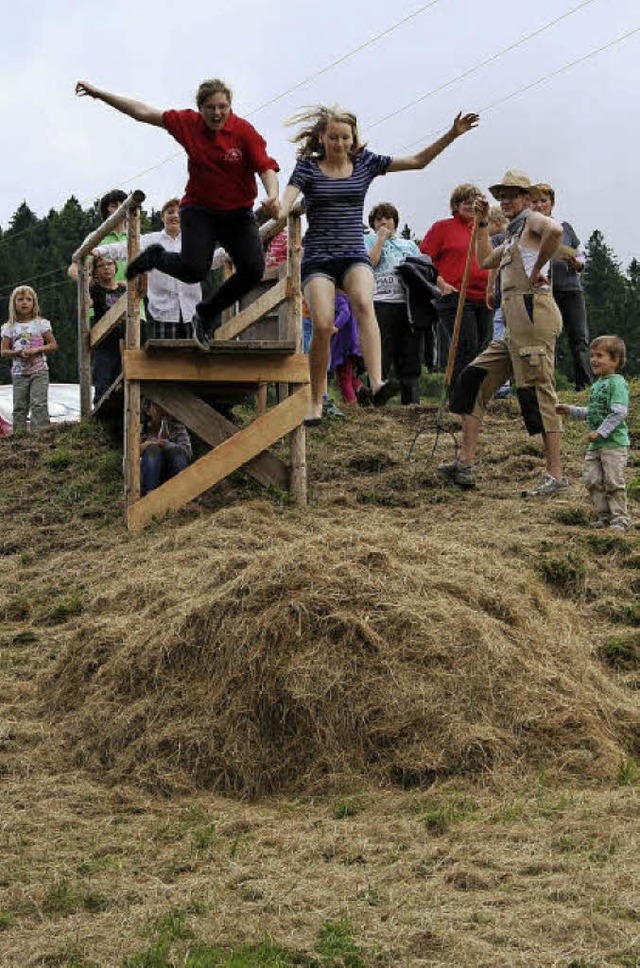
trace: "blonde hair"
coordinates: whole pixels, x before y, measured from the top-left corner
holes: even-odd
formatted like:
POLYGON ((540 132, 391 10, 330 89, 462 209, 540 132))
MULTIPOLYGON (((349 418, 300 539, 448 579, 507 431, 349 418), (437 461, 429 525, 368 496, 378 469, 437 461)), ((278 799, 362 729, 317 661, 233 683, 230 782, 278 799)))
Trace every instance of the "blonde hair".
POLYGON ((291 140, 299 145, 297 155, 299 159, 315 157, 324 157, 325 149, 320 139, 325 133, 331 122, 347 124, 351 127, 353 142, 350 152, 350 158, 354 158, 366 147, 360 140, 357 118, 355 114, 338 105, 326 106, 322 104, 306 109, 288 119, 285 123, 289 126, 301 124, 303 126, 291 140))
POLYGON ((613 359, 617 361, 617 368, 621 369, 625 366, 626 360, 626 346, 624 342, 620 337, 613 335, 601 335, 592 340, 589 348, 592 349, 600 348, 609 354, 613 359))
POLYGON ((17 322, 15 303, 18 296, 24 293, 30 294, 33 299, 33 314, 32 319, 37 319, 40 315, 40 310, 38 298, 34 289, 27 285, 20 285, 12 291, 9 301, 9 324, 13 324, 17 322))
POLYGON ((497 224, 506 225, 509 221, 499 205, 493 205, 489 208, 488 215, 488 221, 497 224))

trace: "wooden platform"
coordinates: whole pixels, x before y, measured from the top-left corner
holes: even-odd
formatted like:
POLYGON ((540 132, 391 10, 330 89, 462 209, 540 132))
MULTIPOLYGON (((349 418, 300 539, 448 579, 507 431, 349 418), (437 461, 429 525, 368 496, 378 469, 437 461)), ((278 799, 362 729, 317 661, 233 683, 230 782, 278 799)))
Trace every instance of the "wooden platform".
MULTIPOLYGON (((169 510, 177 509, 240 468, 265 487, 289 488, 296 505, 306 504, 305 416, 311 403, 308 357, 302 354, 301 223, 299 209, 285 219, 268 223, 259 229, 264 245, 287 225, 288 248, 287 261, 266 272, 260 284, 236 306, 226 309, 206 351, 194 339, 149 339, 141 349, 140 294, 137 282, 128 283, 127 291, 92 329, 89 320, 89 286, 92 251, 122 219, 127 218, 127 258, 130 263, 140 251, 140 207, 145 195, 137 190, 92 234, 72 256, 78 267, 78 349, 82 416, 100 416, 114 410, 124 415, 124 462, 126 525, 135 531, 169 510), (141 405, 143 397, 152 399, 213 449, 146 496, 140 495, 141 431, 141 405), (91 352, 122 323, 126 319, 121 378, 91 407, 91 352), (255 393, 257 417, 240 428, 228 419, 231 406, 255 393), (269 446, 286 437, 289 445, 277 456, 268 451, 269 446), (267 384, 276 384, 277 393, 267 398, 267 384)), ((226 278, 234 271, 227 259, 224 270, 226 278)))

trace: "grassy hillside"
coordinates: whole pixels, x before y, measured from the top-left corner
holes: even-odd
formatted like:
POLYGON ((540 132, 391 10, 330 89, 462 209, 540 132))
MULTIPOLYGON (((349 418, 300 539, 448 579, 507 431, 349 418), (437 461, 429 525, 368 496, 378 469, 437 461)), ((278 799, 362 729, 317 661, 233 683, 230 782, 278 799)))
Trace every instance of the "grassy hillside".
MULTIPOLYGON (((172 518, 134 536, 122 528, 121 455, 97 427, 54 428, 36 438, 0 441, 2 547, 4 571, 0 602, 2 864, 0 868, 0 960, 3 965, 120 966, 128 968, 290 966, 628 966, 640 964, 637 839, 640 768, 640 545, 635 528, 627 534, 591 531, 580 479, 584 427, 569 424, 565 442, 571 489, 545 503, 519 496, 543 468, 539 443, 524 436, 514 400, 495 402, 485 428, 477 490, 463 493, 439 481, 434 467, 453 453, 456 423, 449 419, 433 457, 436 406, 349 412, 348 419, 309 434, 310 507, 291 508, 286 494, 264 492, 239 474, 172 518)), ((627 476, 637 517, 640 463, 635 455, 627 476)), ((634 387, 632 427, 635 445, 640 437, 640 388, 634 387)))

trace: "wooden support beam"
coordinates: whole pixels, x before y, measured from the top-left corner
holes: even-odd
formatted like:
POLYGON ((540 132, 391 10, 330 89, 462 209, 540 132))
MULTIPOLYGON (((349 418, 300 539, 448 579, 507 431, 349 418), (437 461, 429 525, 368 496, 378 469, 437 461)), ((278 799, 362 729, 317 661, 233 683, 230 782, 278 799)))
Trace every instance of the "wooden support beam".
POLYGON ((82 419, 88 418, 91 414, 92 403, 91 398, 91 361, 89 315, 90 298, 89 294, 90 272, 84 257, 78 264, 77 288, 78 302, 78 365, 80 392, 80 410, 82 419))
MULTIPOLYGON (((125 509, 130 507, 140 499, 140 445, 141 423, 141 393, 140 382, 135 379, 125 379, 124 394, 124 447, 125 509)), ((138 287, 135 281, 130 281, 127 286, 127 315, 125 343, 127 351, 140 352, 140 301, 138 287)), ((127 227, 127 250, 129 264, 140 252, 140 211, 138 207, 130 207, 127 227)))
MULTIPOLYGON (((147 383, 144 387, 144 396, 156 402, 178 420, 182 422, 202 440, 212 447, 216 447, 225 440, 240 432, 238 427, 232 423, 194 394, 182 386, 157 383, 147 383)), ((284 489, 289 488, 289 470, 286 464, 276 456, 265 450, 246 463, 243 469, 258 482, 266 487, 274 485, 284 489)))
MULTIPOLYGON (((110 408, 110 406, 115 406, 115 398, 121 394, 123 390, 123 376, 122 373, 117 376, 115 380, 95 404, 92 413, 94 416, 100 411, 104 412, 110 408)), ((118 403, 119 408, 123 407, 121 399, 118 403)))
POLYGON ((289 283, 287 279, 283 279, 262 296, 249 305, 245 310, 234 316, 215 331, 213 341, 233 339, 287 299, 289 295, 289 283))
POLYGON ((103 341, 115 327, 119 324, 126 313, 127 309, 128 296, 125 292, 117 301, 102 317, 91 329, 89 335, 91 348, 93 349, 103 341))
POLYGON ((268 382, 287 382, 297 384, 309 383, 308 357, 303 354, 278 356, 267 353, 257 356, 229 356, 219 357, 213 353, 205 353, 185 355, 169 354, 147 355, 143 350, 125 349, 123 357, 123 368, 126 380, 166 380, 180 382, 244 383, 249 384, 268 382))
POLYGON ((306 428, 302 423, 289 434, 290 464, 290 492, 297 506, 307 506, 307 479, 306 456, 306 428))
POLYGON ((182 506, 229 475, 265 449, 300 425, 309 406, 310 392, 308 386, 299 389, 279 405, 258 418, 249 425, 173 478, 127 508, 127 524, 130 530, 138 530, 155 517, 182 506))

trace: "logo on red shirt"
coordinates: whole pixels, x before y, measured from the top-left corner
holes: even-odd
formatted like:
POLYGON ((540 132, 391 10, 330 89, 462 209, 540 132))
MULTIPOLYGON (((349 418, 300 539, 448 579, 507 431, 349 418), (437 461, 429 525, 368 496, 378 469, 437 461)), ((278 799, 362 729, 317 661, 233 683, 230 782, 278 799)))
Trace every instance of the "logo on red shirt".
POLYGON ((227 150, 224 156, 224 161, 231 163, 240 163, 242 160, 242 152, 238 147, 234 147, 227 150))

